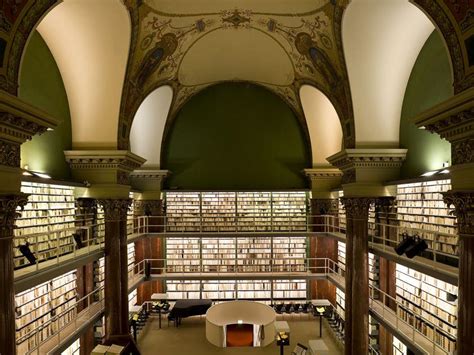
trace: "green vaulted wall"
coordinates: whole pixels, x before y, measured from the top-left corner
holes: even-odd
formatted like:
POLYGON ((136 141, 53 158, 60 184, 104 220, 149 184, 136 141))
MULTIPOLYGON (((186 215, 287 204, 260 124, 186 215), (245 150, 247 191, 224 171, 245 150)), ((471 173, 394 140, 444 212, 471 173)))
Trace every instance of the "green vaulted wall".
POLYGON ((24 55, 20 73, 19 94, 21 99, 53 115, 60 123, 55 130, 33 138, 30 142, 23 144, 21 148, 21 167, 27 165, 31 171, 45 172, 58 179, 68 179, 70 175, 70 170, 65 160, 63 151, 71 149, 71 122, 67 97, 61 76, 55 61, 49 49, 39 33, 35 31, 30 39, 24 55))
POLYGON ((408 149, 407 159, 402 167, 401 173, 403 178, 419 177, 422 173, 432 170, 442 168, 443 162, 451 161, 450 144, 437 135, 418 129, 408 120, 421 112, 428 109, 453 95, 451 68, 447 50, 438 32, 434 31, 426 42, 417 59, 408 82, 402 108, 400 132, 400 147, 408 149))
POLYGON ((167 188, 224 190, 241 189, 279 189, 308 188, 302 170, 311 166, 310 147, 300 123, 290 107, 277 96, 261 87, 245 83, 222 83, 205 89, 189 100, 176 117, 163 144, 161 167, 169 170, 173 173, 166 181, 167 188))

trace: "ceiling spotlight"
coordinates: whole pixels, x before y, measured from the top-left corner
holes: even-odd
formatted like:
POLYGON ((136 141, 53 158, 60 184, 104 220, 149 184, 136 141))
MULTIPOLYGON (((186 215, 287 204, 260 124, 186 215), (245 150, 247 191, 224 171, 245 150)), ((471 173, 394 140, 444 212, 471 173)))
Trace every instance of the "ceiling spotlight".
POLYGON ((403 255, 409 247, 410 247, 415 243, 415 239, 413 237, 409 236, 405 233, 401 235, 405 238, 394 248, 398 255, 403 255))
POLYGON ((405 252, 406 256, 411 259, 417 255, 419 255, 429 247, 424 239, 417 239, 416 242, 408 247, 405 252))

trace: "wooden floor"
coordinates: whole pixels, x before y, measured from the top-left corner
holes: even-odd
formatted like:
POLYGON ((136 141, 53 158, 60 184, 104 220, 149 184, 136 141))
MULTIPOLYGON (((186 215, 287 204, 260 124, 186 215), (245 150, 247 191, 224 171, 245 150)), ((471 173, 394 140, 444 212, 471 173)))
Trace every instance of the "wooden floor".
MULTIPOLYGON (((159 330, 157 317, 152 319, 138 337, 138 345, 142 355, 155 355, 159 353, 161 355, 179 355, 183 354, 202 355, 225 354, 249 354, 274 355, 280 353, 275 342, 266 347, 262 348, 245 347, 233 348, 220 348, 213 345, 208 342, 205 335, 205 320, 204 316, 183 319, 182 324, 179 328, 174 328, 171 323, 167 328, 167 321, 163 321, 163 328, 159 330)), ((285 354, 289 355, 298 342, 307 346, 310 339, 319 339, 319 320, 312 317, 295 315, 290 316, 288 315, 284 319, 288 322, 290 329, 290 346, 285 348, 285 354)), ((324 320, 323 337, 330 351, 330 354, 342 354, 342 348, 340 348, 330 334, 327 325, 324 320)))

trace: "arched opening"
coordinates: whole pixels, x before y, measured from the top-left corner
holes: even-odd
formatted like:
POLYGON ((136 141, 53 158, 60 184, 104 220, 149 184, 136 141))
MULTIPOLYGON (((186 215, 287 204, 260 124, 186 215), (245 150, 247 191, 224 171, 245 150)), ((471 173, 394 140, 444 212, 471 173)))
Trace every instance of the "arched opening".
POLYGON ((188 189, 232 190, 239 189, 283 189, 306 188, 307 184, 302 172, 304 168, 311 167, 310 143, 294 112, 281 98, 260 86, 248 83, 227 82, 209 87, 192 97, 177 114, 163 143, 161 168, 172 171, 172 175, 166 180, 167 188, 188 189))
POLYGON ((173 97, 173 89, 169 86, 163 86, 156 89, 145 98, 135 115, 132 125, 130 136, 130 144, 132 152, 146 159, 147 160, 144 166, 160 168, 161 149, 163 134, 173 97))
POLYGON ((312 161, 313 167, 325 166, 329 165, 326 158, 340 151, 342 147, 343 138, 343 134, 340 121, 337 113, 334 107, 328 98, 319 90, 309 85, 303 85, 300 90, 300 97, 306 120, 311 141, 312 153, 312 161))

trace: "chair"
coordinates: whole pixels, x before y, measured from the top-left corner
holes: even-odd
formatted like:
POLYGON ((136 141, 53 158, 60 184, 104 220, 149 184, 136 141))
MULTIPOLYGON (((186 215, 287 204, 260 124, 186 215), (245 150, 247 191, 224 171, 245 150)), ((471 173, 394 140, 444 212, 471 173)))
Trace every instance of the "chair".
POLYGON ((291 354, 292 355, 306 355, 307 353, 308 348, 303 345, 299 343, 298 342, 296 346, 293 350, 291 354))

